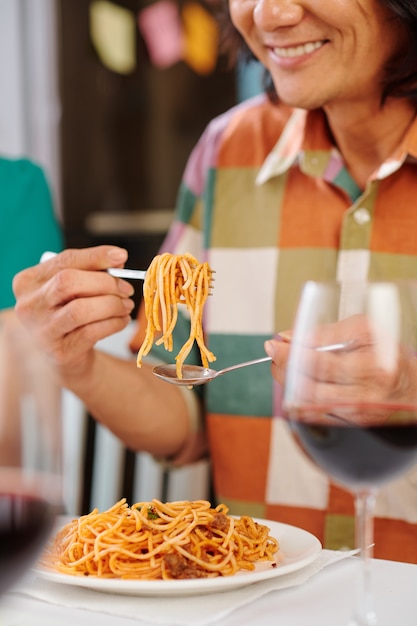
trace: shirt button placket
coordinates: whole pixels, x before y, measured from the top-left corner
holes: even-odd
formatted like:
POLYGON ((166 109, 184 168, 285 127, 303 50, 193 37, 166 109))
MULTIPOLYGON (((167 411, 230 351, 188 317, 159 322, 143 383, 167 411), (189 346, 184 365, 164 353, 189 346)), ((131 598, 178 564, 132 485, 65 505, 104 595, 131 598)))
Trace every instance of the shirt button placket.
POLYGON ((370 222, 371 218, 369 210, 363 207, 360 207, 354 211, 353 216, 354 221, 359 225, 364 225, 370 222))

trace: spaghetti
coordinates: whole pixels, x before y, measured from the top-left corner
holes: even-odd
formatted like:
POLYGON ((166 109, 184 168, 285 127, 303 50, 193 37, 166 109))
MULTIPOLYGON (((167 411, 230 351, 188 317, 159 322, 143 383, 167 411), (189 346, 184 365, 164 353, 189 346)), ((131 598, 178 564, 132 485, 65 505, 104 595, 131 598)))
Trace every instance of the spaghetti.
POLYGON ((143 289, 145 312, 147 327, 144 341, 137 355, 137 366, 141 367, 143 357, 149 353, 154 342, 158 345, 163 344, 166 350, 173 351, 173 345, 172 335, 178 316, 178 304, 185 304, 189 312, 191 324, 189 337, 176 356, 176 372, 178 377, 182 379, 182 366, 192 348, 193 344, 197 341, 203 366, 208 368, 208 363, 216 359, 213 353, 209 351, 205 344, 202 328, 202 321, 203 309, 212 284, 212 271, 207 262, 199 263, 191 254, 177 255, 164 253, 154 257, 147 271, 143 289), (155 333, 162 331, 162 336, 155 341, 155 333))
POLYGON ((278 541, 269 535, 269 529, 246 515, 238 519, 227 515, 228 509, 223 503, 214 508, 206 500, 163 503, 157 500, 135 504, 130 507, 123 498, 103 514, 96 509, 89 514, 72 521, 60 530, 50 544, 42 560, 44 566, 68 574, 79 576, 90 575, 105 578, 140 579, 144 580, 198 578, 234 575, 240 569, 253 570, 256 561, 272 561, 275 567, 274 553, 279 549, 278 541))

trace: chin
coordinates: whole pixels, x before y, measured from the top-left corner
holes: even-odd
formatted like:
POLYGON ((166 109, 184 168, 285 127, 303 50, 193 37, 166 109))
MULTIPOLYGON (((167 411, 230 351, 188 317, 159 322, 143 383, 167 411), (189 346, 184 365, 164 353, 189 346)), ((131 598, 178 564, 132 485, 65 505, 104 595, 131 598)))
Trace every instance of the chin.
POLYGON ((287 81, 281 77, 275 80, 271 72, 271 74, 278 97, 279 101, 288 106, 302 109, 311 110, 323 107, 327 102, 327 100, 322 92, 321 93, 315 84, 308 87, 305 82, 302 86, 298 80, 297 84, 292 81, 287 81))
POLYGON ((321 98, 317 98, 317 94, 303 94, 305 95, 297 94, 290 94, 282 90, 276 89, 279 101, 286 105, 290 107, 308 110, 312 110, 320 108, 325 105, 325 100, 321 98))

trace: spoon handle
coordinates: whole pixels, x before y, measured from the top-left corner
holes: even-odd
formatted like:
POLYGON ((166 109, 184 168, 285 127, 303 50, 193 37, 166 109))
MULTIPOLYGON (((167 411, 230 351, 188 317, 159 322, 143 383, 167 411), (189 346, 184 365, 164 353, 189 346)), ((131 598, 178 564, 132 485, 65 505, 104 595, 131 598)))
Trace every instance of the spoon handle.
POLYGON ((273 360, 269 356, 257 359, 248 361, 233 365, 218 371, 217 376, 222 374, 248 366, 254 365, 260 363, 261 363, 273 360))
MULTIPOLYGON (((265 362, 272 361, 271 357, 265 357, 240 363, 233 365, 218 371, 216 377, 225 373, 245 367, 265 362)), ((354 345, 354 341, 349 341, 344 343, 332 344, 321 346, 315 348, 316 351, 323 352, 331 351, 336 352, 341 351, 348 350, 354 345)))

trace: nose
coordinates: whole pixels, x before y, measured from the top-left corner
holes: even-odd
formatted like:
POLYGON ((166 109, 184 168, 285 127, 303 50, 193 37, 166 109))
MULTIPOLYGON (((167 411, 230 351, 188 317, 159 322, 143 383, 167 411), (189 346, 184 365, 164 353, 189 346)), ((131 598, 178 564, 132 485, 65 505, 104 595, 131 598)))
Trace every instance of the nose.
POLYGON ((300 22, 304 14, 304 9, 300 0, 258 0, 255 6, 253 15, 255 24, 266 31, 284 27, 293 26, 300 22))

